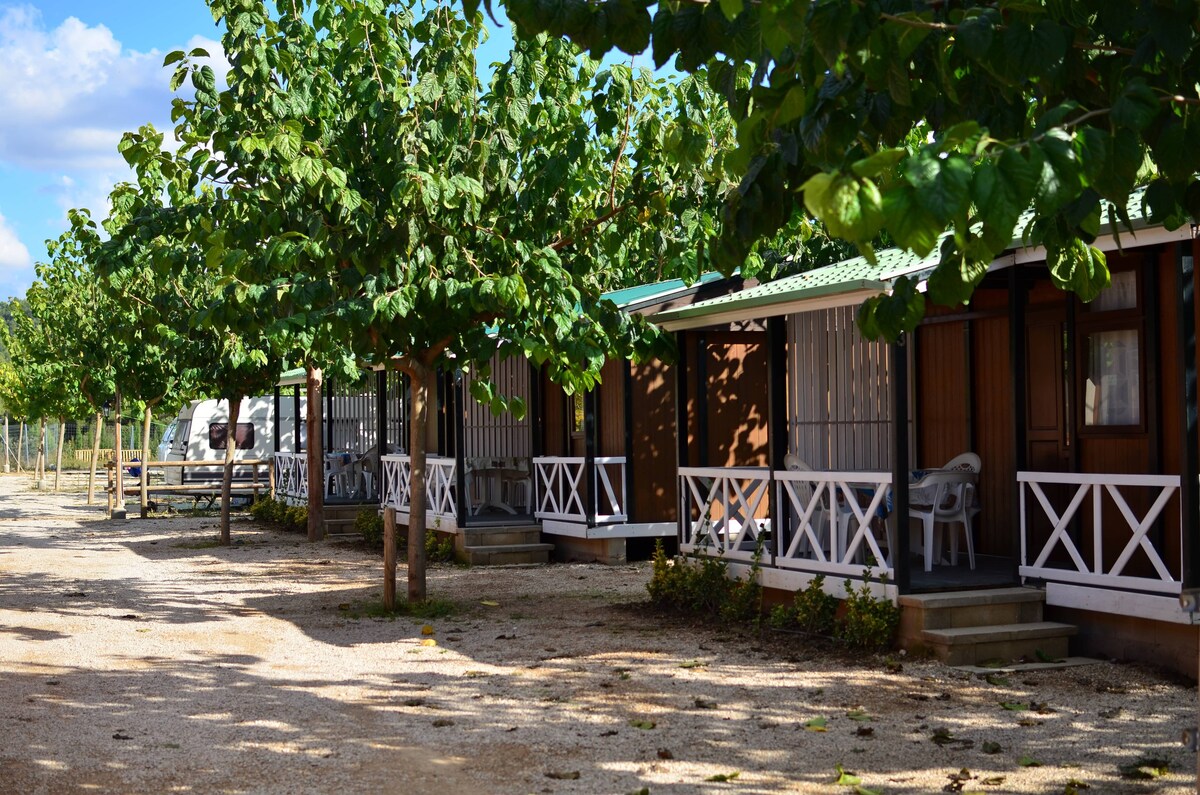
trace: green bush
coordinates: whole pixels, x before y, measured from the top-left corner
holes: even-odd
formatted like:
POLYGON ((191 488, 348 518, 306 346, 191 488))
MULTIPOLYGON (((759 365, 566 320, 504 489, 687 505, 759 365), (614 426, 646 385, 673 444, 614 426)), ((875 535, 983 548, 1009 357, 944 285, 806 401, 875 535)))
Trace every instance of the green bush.
POLYGON ((305 532, 307 528, 307 523, 308 511, 306 506, 286 506, 280 521, 286 529, 298 532, 305 532))
POLYGON ((382 549, 384 541, 383 534, 383 518, 377 510, 368 508, 359 511, 355 519, 354 526, 355 532, 361 534, 366 545, 374 549, 382 549))
POLYGON ((253 518, 259 521, 280 524, 288 507, 283 501, 267 498, 259 498, 251 505, 250 512, 253 518))
MULTIPOLYGON (((864 582, 858 590, 854 589, 851 581, 847 580, 845 586, 847 594, 843 616, 837 625, 837 637, 851 647, 873 651, 879 651, 891 646, 900 621, 900 609, 889 600, 875 598, 870 588, 871 569, 864 571, 864 582)), ((881 580, 886 583, 886 576, 881 580)))
POLYGON ((835 627, 835 618, 839 600, 823 591, 824 575, 817 575, 811 580, 806 588, 795 593, 791 614, 795 627, 812 634, 832 635, 835 627))
POLYGON ((661 609, 680 613, 718 615, 725 621, 731 623, 750 621, 757 623, 761 617, 762 601, 762 589, 757 581, 758 559, 757 553, 749 578, 745 580, 734 580, 729 577, 727 561, 717 558, 702 556, 690 558, 682 556, 667 556, 660 540, 656 543, 652 563, 652 577, 647 587, 651 603, 661 609))
POLYGON ((426 534, 425 543, 426 558, 428 562, 449 562, 454 560, 454 540, 452 536, 441 540, 435 530, 429 529, 426 534))

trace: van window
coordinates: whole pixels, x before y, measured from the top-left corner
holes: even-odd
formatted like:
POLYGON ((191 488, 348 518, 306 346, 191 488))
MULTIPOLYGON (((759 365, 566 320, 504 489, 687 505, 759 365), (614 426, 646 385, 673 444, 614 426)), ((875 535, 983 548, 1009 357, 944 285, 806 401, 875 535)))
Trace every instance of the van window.
POLYGON ((178 442, 177 447, 182 452, 187 450, 190 433, 191 420, 183 420, 179 422, 179 426, 173 438, 173 440, 178 442))
MULTIPOLYGON (((209 427, 209 444, 211 450, 226 450, 228 423, 211 423, 209 427)), ((252 423, 239 423, 236 427, 235 449, 252 449, 255 443, 254 432, 254 427, 252 423)))

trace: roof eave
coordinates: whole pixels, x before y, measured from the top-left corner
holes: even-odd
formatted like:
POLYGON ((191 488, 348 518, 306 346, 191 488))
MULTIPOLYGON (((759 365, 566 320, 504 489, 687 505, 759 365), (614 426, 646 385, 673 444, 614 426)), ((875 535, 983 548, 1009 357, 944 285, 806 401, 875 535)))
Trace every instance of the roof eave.
POLYGON ((800 297, 789 299, 783 296, 764 296, 740 301, 724 310, 704 312, 691 311, 692 307, 675 310, 651 317, 652 321, 668 331, 678 331, 803 312, 860 304, 869 298, 885 292, 891 288, 888 282, 864 279, 821 288, 810 288, 800 297))

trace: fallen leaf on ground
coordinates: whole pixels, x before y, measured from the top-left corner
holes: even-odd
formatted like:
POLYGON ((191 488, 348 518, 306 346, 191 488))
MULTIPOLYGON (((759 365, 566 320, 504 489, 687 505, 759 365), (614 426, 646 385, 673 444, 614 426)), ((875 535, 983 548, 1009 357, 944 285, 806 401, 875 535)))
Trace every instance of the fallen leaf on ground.
POLYGON ((1022 702, 1000 702, 1000 706, 1004 709, 1010 711, 1026 711, 1030 709, 1030 705, 1022 702))
POLYGON ((632 727, 644 730, 653 730, 656 726, 656 722, 648 720, 634 719, 629 722, 632 727))
POLYGON ((1135 780, 1150 780, 1159 778, 1167 774, 1170 768, 1169 760, 1157 757, 1142 757, 1129 764, 1119 766, 1118 768, 1123 778, 1135 780))
POLYGON ((827 720, 823 717, 817 717, 809 720, 804 723, 804 728, 809 731, 818 732, 827 732, 827 720))
POLYGON ((1017 764, 1022 767, 1040 767, 1043 763, 1030 756, 1026 755, 1019 758, 1017 764))
POLYGON ((845 716, 852 720, 862 722, 872 721, 873 719, 865 710, 860 708, 861 709, 853 709, 847 712, 845 716))
POLYGON ((835 778, 831 783, 838 786, 856 786, 861 784, 861 778, 853 772, 845 770, 840 763, 835 765, 835 778))
POLYGON ((431 624, 427 624, 422 626, 421 630, 421 634, 426 636, 434 634, 434 628, 431 624))
POLYGON ((688 660, 678 664, 678 668, 689 669, 703 668, 705 664, 703 662, 696 660, 688 660))
POLYGON ((740 774, 740 770, 725 774, 716 774, 705 779, 706 782, 729 782, 738 778, 740 774))
POLYGON ((421 640, 420 645, 426 647, 434 647, 438 645, 436 640, 429 638, 421 640))
POLYGON ((1002 746, 998 743, 990 741, 984 741, 980 749, 986 754, 995 754, 999 753, 1003 750, 1002 746))
POLYGON ((579 780, 582 774, 578 771, 567 771, 561 772, 555 771, 551 771, 544 774, 547 778, 559 780, 579 780))
POLYGON ((453 726, 455 722, 451 719, 445 718, 440 718, 442 719, 437 719, 432 722, 433 727, 439 728, 453 726))
POLYGON ((669 760, 674 759, 673 753, 669 749, 665 748, 659 748, 657 751, 657 755, 659 759, 669 760))
POLYGON ((480 604, 484 606, 495 607, 501 606, 498 602, 490 600, 481 600, 480 604))

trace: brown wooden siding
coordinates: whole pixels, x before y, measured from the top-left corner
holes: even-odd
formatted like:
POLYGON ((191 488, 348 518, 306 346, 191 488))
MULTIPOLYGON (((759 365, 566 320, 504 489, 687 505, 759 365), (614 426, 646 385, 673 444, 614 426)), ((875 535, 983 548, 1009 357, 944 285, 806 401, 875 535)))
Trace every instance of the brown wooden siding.
POLYGON ((915 459, 920 468, 939 467, 957 455, 970 449, 970 389, 966 347, 968 326, 964 320, 926 325, 918 329, 916 347, 916 424, 919 456, 915 459))
POLYGON ((689 458, 691 466, 765 466, 767 462, 767 371, 766 334, 759 332, 709 332, 690 336, 689 365, 689 449, 689 458), (707 447, 705 456, 701 457, 696 396, 696 357, 701 336, 705 342, 703 353, 706 376, 707 416, 707 447))
POLYGON ((623 362, 616 360, 608 360, 601 369, 601 382, 598 388, 598 404, 600 438, 597 456, 624 456, 626 452, 625 447, 625 427, 623 362))
POLYGON ((544 418, 543 425, 543 453, 548 456, 562 456, 568 454, 565 413, 566 409, 566 397, 562 388, 543 375, 542 413, 544 418))
POLYGON ((989 312, 988 316, 971 320, 971 354, 973 358, 972 419, 974 426, 974 447, 982 462, 979 484, 980 515, 976 527, 976 548, 981 554, 1010 555, 1016 527, 1013 516, 1015 493, 1015 462, 1013 456, 1013 395, 1009 348, 1009 322, 1006 314, 989 314, 996 310, 1007 312, 1008 292, 1001 290, 978 290, 972 304, 972 309, 989 312))
POLYGON ((677 512, 676 440, 675 427, 675 369, 657 362, 647 364, 633 367, 633 417, 633 493, 629 498, 632 508, 632 520, 636 522, 676 521, 677 512))

